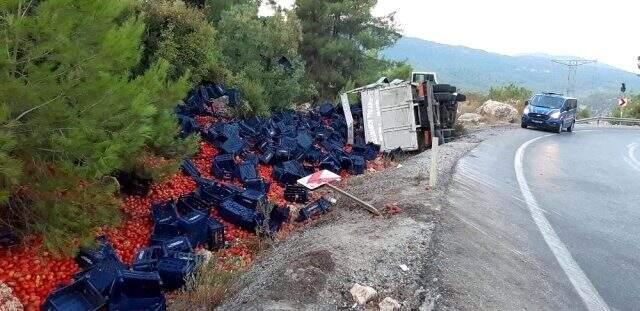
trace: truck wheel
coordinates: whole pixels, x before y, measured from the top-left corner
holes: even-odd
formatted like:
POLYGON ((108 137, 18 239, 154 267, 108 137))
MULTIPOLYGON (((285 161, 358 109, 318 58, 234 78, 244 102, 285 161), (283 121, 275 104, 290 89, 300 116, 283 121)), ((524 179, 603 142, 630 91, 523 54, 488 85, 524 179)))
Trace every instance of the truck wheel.
POLYGON ((456 87, 448 84, 437 84, 433 85, 433 92, 436 93, 455 93, 456 91, 456 87))
POLYGON ((575 121, 573 121, 571 125, 567 128, 567 132, 571 133, 572 131, 573 133, 574 124, 575 126, 575 121))
POLYGON ((466 95, 458 93, 456 96, 456 101, 459 102, 465 102, 467 99, 466 95))
POLYGON ((450 93, 434 93, 434 96, 435 100, 441 103, 448 102, 452 102, 456 100, 456 96, 450 93))

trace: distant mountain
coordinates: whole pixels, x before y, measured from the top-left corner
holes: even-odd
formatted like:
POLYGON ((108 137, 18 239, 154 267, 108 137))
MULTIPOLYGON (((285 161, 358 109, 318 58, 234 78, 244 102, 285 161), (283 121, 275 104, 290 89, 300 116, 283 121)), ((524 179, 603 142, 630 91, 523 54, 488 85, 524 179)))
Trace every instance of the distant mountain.
MULTIPOLYGON (((384 51, 382 56, 391 60, 407 60, 416 70, 437 72, 439 81, 457 86, 463 90, 472 91, 486 91, 492 86, 504 85, 512 82, 527 87, 535 92, 548 91, 564 93, 567 86, 567 67, 553 63, 551 59, 559 58, 564 59, 568 56, 555 56, 539 53, 514 56, 508 56, 462 46, 453 46, 410 37, 405 37, 398 41, 396 45, 384 51)), ((640 93, 640 78, 634 74, 602 63, 583 65, 578 70, 576 81, 576 96, 585 97, 596 93, 618 94, 621 82, 626 82, 628 91, 640 93)))

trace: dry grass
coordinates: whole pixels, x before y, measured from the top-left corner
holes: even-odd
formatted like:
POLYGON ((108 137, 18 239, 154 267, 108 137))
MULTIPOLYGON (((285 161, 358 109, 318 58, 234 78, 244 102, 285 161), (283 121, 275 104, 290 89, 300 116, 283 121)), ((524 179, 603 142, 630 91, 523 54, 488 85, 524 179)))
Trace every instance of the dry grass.
POLYGON ((485 94, 479 93, 467 93, 465 94, 467 97, 467 101, 459 104, 459 108, 460 114, 469 113, 475 113, 476 109, 480 107, 488 98, 485 94))
POLYGON ((214 310, 227 296, 230 293, 238 287, 235 282, 243 270, 240 258, 230 258, 224 260, 217 256, 213 256, 206 264, 202 264, 195 273, 187 277, 185 286, 179 292, 168 300, 168 310, 187 311, 205 311, 214 310))

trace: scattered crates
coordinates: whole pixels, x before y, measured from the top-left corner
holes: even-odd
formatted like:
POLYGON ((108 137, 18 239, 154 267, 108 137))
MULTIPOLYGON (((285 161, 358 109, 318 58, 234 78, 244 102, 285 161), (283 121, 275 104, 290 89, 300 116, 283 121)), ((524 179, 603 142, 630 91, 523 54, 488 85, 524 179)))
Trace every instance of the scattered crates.
POLYGON ((178 227, 177 221, 170 223, 158 223, 154 224, 153 230, 152 234, 150 238, 150 245, 162 245, 166 242, 175 238, 179 236, 181 233, 178 227))
POLYGON ((233 178, 236 168, 234 157, 232 154, 223 154, 215 157, 212 165, 211 172, 216 178, 229 180, 233 178))
POLYGON ((192 247, 197 247, 206 244, 208 240, 207 222, 208 216, 197 211, 192 212, 184 215, 178 221, 180 232, 185 235, 188 239, 192 247))
POLYGON ((310 204, 303 208, 299 212, 298 221, 304 221, 316 215, 324 213, 328 211, 332 205, 331 202, 324 198, 320 198, 320 199, 310 204))
POLYGON ((196 257, 190 253, 174 253, 173 256, 160 258, 158 261, 158 273, 162 281, 162 284, 165 289, 172 290, 177 289, 183 286, 185 282, 185 277, 192 273, 196 268, 196 257))
POLYGON ((51 293, 43 305, 41 310, 52 311, 75 311, 100 310, 106 303, 105 299, 98 290, 85 279, 80 279, 67 286, 61 288, 51 293))
POLYGON ((245 207, 253 209, 257 209, 258 206, 268 204, 267 200, 266 193, 250 189, 248 189, 243 192, 237 196, 236 201, 245 207))
POLYGON ((203 200, 210 202, 215 206, 219 206, 223 202, 229 199, 233 198, 238 194, 243 191, 241 188, 235 186, 222 184, 217 182, 204 181, 199 183, 197 193, 203 200))
POLYGON ((194 179, 197 179, 201 177, 201 175, 194 163, 189 159, 184 159, 181 165, 181 170, 186 174, 194 179))
POLYGON ((193 249, 189 239, 184 236, 180 236, 173 239, 165 241, 162 246, 165 254, 169 256, 175 253, 189 253, 193 252, 193 249))
POLYGON ((119 261, 115 251, 110 243, 103 237, 97 238, 97 243, 96 247, 92 248, 83 247, 79 249, 78 253, 76 255, 75 260, 81 269, 85 270, 90 268, 101 262, 106 261, 119 261))
POLYGON ((280 163, 274 167, 273 174, 274 179, 284 184, 296 184, 297 180, 305 176, 306 172, 300 163, 296 161, 289 161, 280 163))
POLYGON ((257 212, 253 210, 247 208, 236 202, 232 200, 228 200, 223 202, 218 210, 221 217, 225 220, 233 224, 243 228, 249 231, 254 231, 256 227, 257 223, 257 212))
POLYGON ((305 151, 310 149, 313 145, 313 139, 308 133, 304 132, 301 132, 296 136, 296 140, 298 147, 305 151))
POLYGON ((239 136, 233 136, 227 138, 226 141, 219 146, 222 152, 226 154, 237 155, 241 153, 245 147, 246 146, 244 140, 239 136))
POLYGON ((182 215, 187 214, 193 211, 197 211, 209 216, 211 210, 212 204, 204 200, 196 193, 190 193, 192 194, 185 195, 179 198, 176 205, 178 212, 182 215))
POLYGON ((287 185, 284 191, 284 196, 287 201, 291 202, 302 203, 306 203, 309 199, 309 193, 308 189, 301 185, 295 184, 287 185))
POLYGON ((209 250, 213 251, 217 251, 225 246, 224 225, 212 218, 209 218, 207 222, 208 236, 208 240, 207 245, 209 250))
POLYGON ((244 185, 246 188, 264 193, 268 193, 270 188, 270 183, 259 178, 255 179, 249 180, 244 183, 244 185))
POLYGON ((327 156, 322 160, 320 164, 320 168, 324 170, 328 170, 332 172, 337 173, 340 171, 341 165, 340 161, 337 160, 334 156, 330 155, 328 156, 327 156))
POLYGON ((82 271, 76 275, 76 280, 84 279, 96 289, 105 297, 110 296, 113 283, 114 282, 118 271, 127 269, 127 266, 119 261, 106 260, 99 263, 90 269, 82 271))
POLYGON ((138 251, 136 255, 132 264, 132 270, 137 271, 143 271, 150 272, 157 271, 157 263, 160 258, 166 256, 165 251, 162 246, 156 246, 158 245, 144 248, 138 251))
POLYGON ((365 171, 367 167, 367 165, 364 157, 360 156, 353 155, 349 157, 349 158, 351 162, 351 167, 350 165, 349 173, 353 175, 357 175, 364 174, 365 171))
POLYGON ((109 300, 109 311, 129 311, 134 310, 157 311, 163 311, 167 308, 165 298, 162 292, 161 279, 158 272, 130 271, 120 271, 117 276, 112 295, 109 300))
POLYGON ((240 180, 244 183, 245 183, 249 180, 253 180, 258 178, 258 174, 256 170, 256 166, 253 163, 247 162, 244 163, 237 166, 237 175, 240 180))
POLYGON ((152 215, 154 224, 168 224, 173 223, 177 220, 179 216, 176 205, 173 201, 168 201, 166 202, 159 203, 152 205, 152 215))

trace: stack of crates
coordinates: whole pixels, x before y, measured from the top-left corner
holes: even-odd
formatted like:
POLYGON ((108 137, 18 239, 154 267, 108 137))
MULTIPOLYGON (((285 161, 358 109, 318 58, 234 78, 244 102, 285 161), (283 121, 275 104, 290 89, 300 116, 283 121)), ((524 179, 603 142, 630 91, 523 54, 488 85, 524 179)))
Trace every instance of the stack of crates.
POLYGON ((257 211, 249 209, 232 200, 227 200, 220 205, 219 212, 220 216, 227 221, 231 223, 241 227, 249 231, 254 231, 256 227, 258 222, 257 217, 257 211))
POLYGON ((237 196, 236 201, 245 207, 255 210, 260 206, 263 206, 267 204, 267 198, 265 193, 251 189, 247 189, 237 196))

